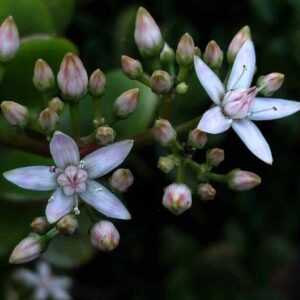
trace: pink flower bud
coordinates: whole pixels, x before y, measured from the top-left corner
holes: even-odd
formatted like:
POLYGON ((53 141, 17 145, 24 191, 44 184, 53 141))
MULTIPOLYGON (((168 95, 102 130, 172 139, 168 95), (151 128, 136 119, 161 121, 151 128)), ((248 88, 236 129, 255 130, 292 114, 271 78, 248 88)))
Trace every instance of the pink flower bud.
POLYGON ((183 67, 187 67, 191 65, 193 61, 193 57, 195 53, 195 49, 194 42, 191 36, 187 33, 185 33, 181 38, 177 47, 176 56, 176 60, 179 65, 183 67))
POLYGON ((201 58, 201 51, 199 47, 195 47, 194 50, 195 57, 196 56, 200 58, 201 58))
POLYGON ((47 62, 42 59, 38 59, 35 65, 34 71, 33 82, 33 83, 38 91, 42 92, 46 92, 54 88, 55 84, 55 80, 53 72, 47 62))
POLYGON ((41 234, 45 233, 48 229, 49 229, 50 225, 47 220, 46 217, 35 217, 30 225, 33 232, 41 234))
POLYGON ((59 122, 59 119, 57 113, 53 110, 49 108, 46 108, 40 113, 38 121, 42 129, 51 131, 55 130, 56 127, 59 122))
POLYGON ((158 163, 157 167, 166 174, 171 172, 174 168, 175 164, 174 165, 174 161, 171 157, 167 156, 169 157, 160 157, 158 163))
POLYGON ((138 88, 134 88, 124 92, 117 98, 114 104, 114 112, 118 117, 122 118, 126 118, 133 113, 136 109, 138 104, 139 96, 140 92, 138 88))
POLYGON ((175 53, 173 49, 169 47, 170 46, 166 43, 165 42, 162 52, 160 54, 160 61, 164 64, 169 64, 173 62, 175 58, 175 53))
POLYGON ((143 73, 143 68, 141 63, 140 62, 140 61, 134 59, 128 56, 122 55, 121 60, 121 64, 123 73, 129 78, 132 79, 139 79, 143 73))
POLYGON ((165 189, 163 197, 163 203, 164 207, 165 207, 174 214, 178 215, 182 213, 186 210, 190 208, 192 204, 192 198, 190 189, 184 184, 178 184, 174 183, 165 188, 165 189))
POLYGON ((97 128, 96 135, 95 137, 98 142, 102 145, 106 145, 112 143, 114 140, 116 134, 114 130, 109 126, 101 126, 97 128))
POLYGON ((270 96, 282 86, 284 79, 284 74, 278 73, 271 73, 265 76, 260 76, 257 81, 257 86, 262 94, 265 96, 270 96))
POLYGON ((9 262, 13 264, 19 264, 28 262, 38 258, 42 251, 42 246, 40 241, 40 237, 38 234, 34 234, 36 235, 29 236, 22 240, 14 249, 9 259, 9 262))
POLYGON ((112 223, 108 221, 100 221, 93 226, 90 233, 90 239, 93 246, 97 248, 101 251, 111 251, 117 247, 119 243, 120 237, 119 233, 113 223, 112 223))
POLYGON ((69 215, 65 215, 65 216, 57 222, 56 226, 57 228, 60 232, 61 233, 68 236, 72 235, 77 230, 78 226, 78 222, 77 218, 73 215, 69 215))
POLYGON ((147 10, 142 7, 141 6, 138 10, 136 18, 134 37, 140 53, 142 57, 149 57, 158 56, 162 50, 164 45, 160 30, 156 23, 152 17, 147 10))
POLYGON ((174 142, 176 139, 176 132, 172 126, 169 121, 162 119, 158 119, 160 120, 156 120, 154 125, 153 130, 154 137, 157 142, 163 146, 167 146, 174 142))
POLYGON ((196 128, 196 129, 193 130, 189 132, 188 143, 188 145, 197 149, 202 149, 205 145, 207 141, 207 134, 204 132, 196 128))
POLYGON ((215 198, 216 190, 209 184, 205 183, 198 185, 197 193, 202 200, 205 201, 213 200, 215 198))
POLYGON ((103 72, 99 69, 96 69, 91 75, 89 81, 89 90, 92 96, 96 98, 101 96, 105 91, 106 87, 106 78, 103 72))
POLYGON ((115 171, 110 179, 110 185, 112 188, 114 190, 120 193, 126 192, 127 190, 132 184, 134 180, 134 178, 130 170, 128 169, 124 169, 120 168, 115 171))
POLYGON ((154 71, 150 79, 150 85, 153 92, 157 94, 162 94, 166 93, 170 91, 172 87, 172 81, 170 75, 166 72, 162 70, 158 70, 154 71))
POLYGON ((12 125, 23 125, 26 123, 28 115, 28 109, 24 106, 15 102, 11 101, 3 101, 1 104, 1 109, 6 120, 12 125))
POLYGON ((56 97, 52 99, 51 99, 48 104, 48 108, 54 111, 58 114, 59 114, 63 111, 64 105, 64 103, 60 98, 56 97))
POLYGON ((214 148, 209 150, 206 152, 206 160, 208 164, 214 167, 215 167, 219 166, 221 162, 223 162, 225 158, 224 151, 224 150, 218 148, 214 148))
POLYGON ((18 30, 13 18, 10 16, 3 22, 0 28, 0 61, 2 62, 6 62, 12 59, 15 55, 19 47, 20 43, 18 30))
POLYGON ((230 189, 238 191, 247 191, 255 187, 261 183, 261 179, 259 176, 252 172, 239 170, 238 169, 230 172, 227 176, 227 184, 230 189))
POLYGON ((61 64, 60 69, 58 73, 57 78, 58 85, 61 91, 64 98, 68 100, 75 101, 80 99, 86 94, 88 82, 88 76, 86 71, 79 57, 72 53, 67 53, 64 57, 61 64))
POLYGON ((218 44, 214 41, 211 41, 208 43, 203 56, 204 60, 207 64, 213 68, 219 68, 222 66, 223 58, 223 52, 220 48, 218 44))
POLYGON ((227 53, 227 59, 228 63, 232 64, 238 52, 245 42, 247 40, 251 39, 251 34, 250 29, 248 26, 244 26, 234 37, 231 42, 228 48, 227 53))

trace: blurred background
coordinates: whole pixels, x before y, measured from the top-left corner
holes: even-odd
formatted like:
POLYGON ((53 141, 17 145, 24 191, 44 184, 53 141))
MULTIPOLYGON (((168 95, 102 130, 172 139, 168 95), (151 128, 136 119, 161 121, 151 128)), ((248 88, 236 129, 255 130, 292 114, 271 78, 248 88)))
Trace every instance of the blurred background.
MULTIPOLYGON (((71 291, 74 300, 119 299, 146 300, 151 299, 190 300, 300 300, 300 177, 299 173, 300 133, 300 114, 288 118, 258 124, 270 144, 274 158, 274 166, 268 166, 253 156, 232 131, 210 139, 206 148, 219 147, 225 150, 226 161, 217 170, 225 173, 236 167, 254 172, 262 176, 262 184, 253 191, 242 193, 229 191, 224 186, 216 184, 217 194, 215 200, 205 203, 195 197, 192 208, 179 216, 171 215, 161 204, 163 188, 172 182, 172 176, 163 175, 156 167, 158 156, 164 154, 159 147, 147 147, 139 150, 127 163, 135 176, 135 183, 123 198, 133 217, 132 221, 116 223, 121 235, 121 245, 111 253, 96 253, 89 244, 87 231, 91 225, 82 214, 82 229, 73 237, 55 240, 43 258, 52 263, 56 272, 70 275, 75 282, 71 291)), ((250 26, 257 53, 257 70, 256 77, 273 72, 285 73, 285 83, 275 97, 300 100, 300 0, 270 0, 224 1, 220 0, 200 1, 195 0, 175 1, 170 0, 156 1, 38 0, 0 0, 0 21, 10 14, 14 16, 22 37, 26 38, 15 60, 9 65, 0 89, 0 100, 17 100, 33 107, 40 97, 31 84, 34 61, 42 55, 56 71, 64 52, 69 51, 78 51, 89 73, 99 67, 104 71, 108 78, 107 102, 111 101, 124 90, 136 86, 137 82, 129 81, 120 71, 120 55, 125 54, 139 59, 133 38, 134 22, 137 8, 142 5, 150 12, 160 26, 165 40, 175 49, 180 38, 185 32, 189 32, 203 52, 209 40, 216 40, 224 52, 235 33, 246 24, 250 26), (45 34, 66 37, 66 40, 55 37, 46 41, 41 38, 45 34), (33 35, 40 38, 31 41, 28 37, 33 35)), ((30 230, 29 225, 33 217, 44 214, 44 196, 35 192, 25 192, 0 179, 0 293, 3 300, 11 273, 18 268, 8 264, 8 257, 12 249, 30 230)), ((210 103, 193 74, 189 79, 190 92, 178 98, 177 106, 176 123, 193 118, 209 107, 210 103)), ((1 156, 0 171, 45 162, 44 158, 11 148, 2 143, 0 151, 1 156)), ((124 137, 153 125, 153 96, 149 90, 143 90, 142 109, 146 120, 136 117, 125 126, 120 126, 120 137, 124 137)), ((34 267, 34 262, 27 266, 34 267)))

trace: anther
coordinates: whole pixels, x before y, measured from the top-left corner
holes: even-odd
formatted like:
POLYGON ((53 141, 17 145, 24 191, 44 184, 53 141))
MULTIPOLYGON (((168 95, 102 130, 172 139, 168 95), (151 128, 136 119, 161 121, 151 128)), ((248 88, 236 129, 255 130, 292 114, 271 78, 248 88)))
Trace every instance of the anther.
POLYGON ((96 192, 100 192, 104 189, 103 188, 99 187, 95 189, 96 192))
POLYGON ((52 202, 54 200, 54 196, 51 196, 48 200, 48 202, 52 202))
POLYGON ((79 163, 79 167, 80 169, 84 168, 85 163, 84 160, 81 160, 79 163))
POLYGON ((250 112, 248 115, 249 116, 253 116, 251 115, 255 114, 259 113, 273 110, 276 111, 278 110, 277 107, 273 106, 273 107, 260 110, 250 112))
POLYGON ((55 173, 56 171, 56 166, 50 166, 49 171, 51 173, 55 173))
POLYGON ((78 207, 76 207, 78 206, 74 207, 74 211, 75 215, 80 215, 80 211, 78 207))

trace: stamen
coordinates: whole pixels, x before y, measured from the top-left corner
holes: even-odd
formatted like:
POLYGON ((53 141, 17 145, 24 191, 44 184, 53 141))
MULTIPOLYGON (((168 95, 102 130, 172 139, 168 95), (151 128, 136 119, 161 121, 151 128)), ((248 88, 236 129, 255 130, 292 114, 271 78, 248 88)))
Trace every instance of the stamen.
POLYGON ((51 173, 55 173, 57 168, 56 166, 50 166, 49 171, 51 173))
POLYGON ((230 91, 234 90, 239 81, 240 81, 247 70, 247 69, 246 65, 243 65, 243 69, 240 76, 239 76, 234 84, 233 85, 231 90, 230 88, 230 91))
POLYGON ((52 195, 48 200, 48 202, 52 202, 53 201, 55 197, 52 195))
POLYGON ((75 206, 73 210, 74 210, 75 215, 79 215, 80 213, 79 206, 78 208, 79 204, 78 197, 79 196, 75 195, 75 206))
POLYGON ((98 187, 94 190, 97 192, 100 192, 104 189, 102 187, 98 187))
POLYGON ((274 106, 272 108, 268 108, 260 110, 250 112, 248 115, 249 116, 253 116, 251 115, 255 114, 259 113, 273 110, 275 111, 279 110, 274 106))
POLYGON ((82 160, 79 162, 79 166, 77 166, 81 169, 83 169, 85 164, 85 162, 86 161, 82 160))

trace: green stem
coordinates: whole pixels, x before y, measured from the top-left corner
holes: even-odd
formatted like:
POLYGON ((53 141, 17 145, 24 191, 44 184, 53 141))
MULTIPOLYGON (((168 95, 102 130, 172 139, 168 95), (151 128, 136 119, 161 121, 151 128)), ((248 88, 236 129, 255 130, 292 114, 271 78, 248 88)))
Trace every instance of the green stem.
POLYGON ((176 182, 179 183, 184 183, 185 181, 185 172, 186 164, 184 160, 180 160, 180 162, 177 169, 177 175, 176 182))
POLYGON ((145 85, 145 86, 150 87, 150 80, 149 76, 144 73, 139 77, 138 81, 145 85))
POLYGON ((205 176, 206 176, 207 179, 218 182, 222 183, 226 183, 226 175, 216 174, 211 172, 207 172, 205 176))
POLYGON ((95 223, 99 221, 100 219, 95 213, 95 212, 92 207, 91 207, 87 204, 84 203, 85 208, 88 215, 92 223, 95 223))
POLYGON ((55 227, 54 227, 48 231, 44 236, 47 240, 50 240, 54 238, 59 232, 59 230, 55 227))
POLYGON ((75 102, 69 102, 70 114, 71 119, 72 135, 76 142, 79 142, 80 138, 80 129, 79 124, 80 126, 79 119, 79 103, 75 102))
POLYGON ((95 127, 96 127, 100 126, 101 122, 101 111, 100 102, 100 98, 97 98, 93 97, 92 99, 94 114, 94 123, 95 127))
POLYGON ((182 82, 186 80, 188 76, 189 72, 189 69, 185 67, 180 67, 179 72, 177 76, 177 80, 178 82, 182 82))
POLYGON ((170 120, 172 116, 174 109, 174 96, 171 91, 170 93, 169 93, 162 95, 162 100, 163 100, 159 114, 160 118, 167 119, 165 120, 170 120))

